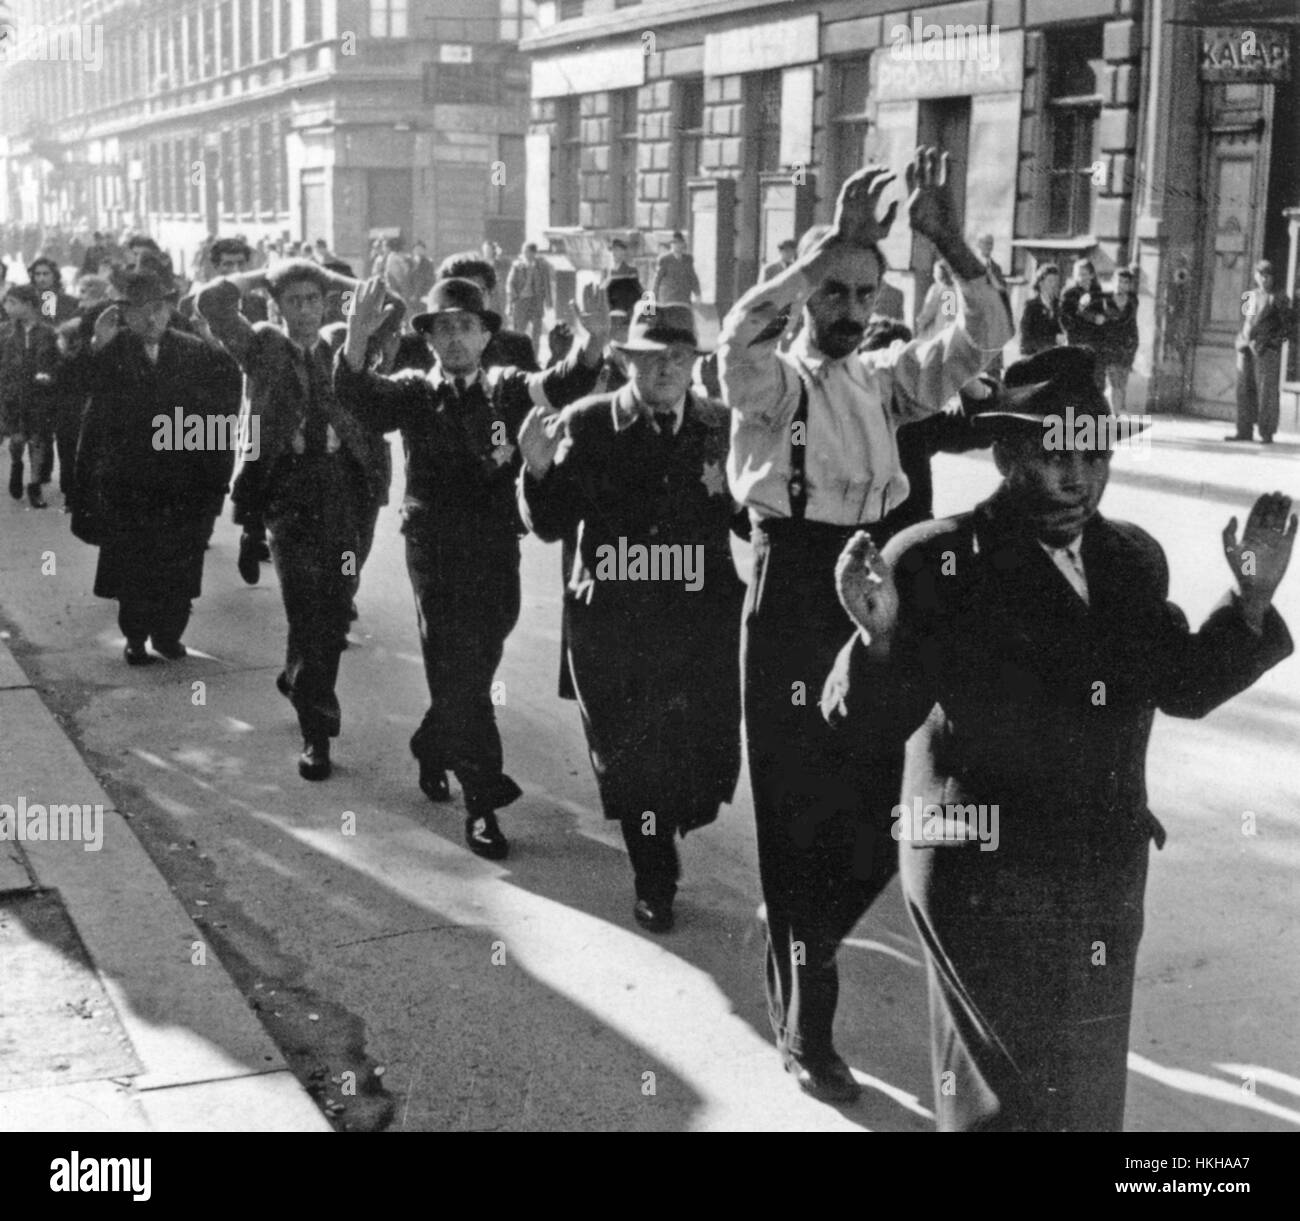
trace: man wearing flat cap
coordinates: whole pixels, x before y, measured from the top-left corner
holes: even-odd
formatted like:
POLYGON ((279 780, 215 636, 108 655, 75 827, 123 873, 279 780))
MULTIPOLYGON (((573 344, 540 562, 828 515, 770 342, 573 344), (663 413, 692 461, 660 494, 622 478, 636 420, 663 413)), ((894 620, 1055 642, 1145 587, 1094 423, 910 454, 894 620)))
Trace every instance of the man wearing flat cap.
POLYGON ((258 271, 212 281, 197 294, 197 311, 245 372, 249 405, 243 421, 244 455, 233 489, 234 520, 243 527, 238 568, 246 581, 254 584, 260 575, 255 547, 268 525, 288 626, 285 664, 276 685, 295 707, 304 742, 297 769, 305 780, 323 780, 331 773, 330 740, 340 733, 341 713, 335 688, 360 572, 371 546, 378 507, 386 498, 392 473, 387 440, 376 429, 364 426, 335 398, 332 373, 333 351, 321 332, 328 293, 355 288, 355 282, 331 273, 311 260, 289 260, 268 272, 258 271), (284 322, 250 324, 240 311, 241 294, 265 285, 284 322))
POLYGON ((904 894, 928 958, 936 1116, 940 1130, 1119 1130, 1123 1122, 1128 1036, 1150 840, 1161 846, 1166 834, 1147 806, 1144 758, 1155 712, 1198 718, 1245 689, 1292 651, 1291 637, 1270 601, 1288 563, 1297 524, 1287 497, 1274 492, 1255 501, 1239 543, 1235 516, 1223 530, 1223 549, 1236 586, 1196 633, 1168 598, 1169 571, 1160 545, 1137 525, 1105 519, 1098 510, 1113 455, 1142 424, 1112 417, 1086 349, 1060 346, 1018 362, 973 425, 991 430, 1002 485, 970 513, 913 526, 878 551, 866 533, 853 538, 837 563, 837 588, 857 631, 843 650, 823 693, 823 712, 847 734, 907 743, 905 778, 894 820, 904 894))
POLYGON ((119 624, 126 638, 125 661, 134 666, 154 661, 145 642, 170 661, 187 655, 181 639, 201 588, 204 553, 226 493, 235 461, 234 434, 240 406, 241 379, 237 364, 227 353, 169 326, 172 310, 168 285, 150 272, 128 272, 122 280, 120 302, 97 315, 89 349, 70 359, 65 373, 70 388, 89 396, 77 453, 72 528, 78 537, 101 548, 94 586, 95 596, 119 600, 119 624))
POLYGON ((502 860, 509 848, 494 813, 522 795, 518 785, 504 772, 501 738, 494 716, 493 677, 520 610, 519 539, 521 528, 513 484, 521 464, 516 443, 520 427, 533 405, 564 406, 590 392, 606 338, 607 318, 600 293, 588 289, 582 313, 574 306, 576 342, 567 360, 541 373, 527 373, 511 368, 480 369, 481 354, 501 321, 473 282, 452 278, 437 282, 429 295, 428 309, 411 320, 415 332, 424 334, 435 359, 427 374, 410 369, 386 378, 366 369, 367 344, 388 313, 380 280, 367 280, 359 289, 334 377, 338 397, 364 421, 385 432, 401 430, 406 451, 406 490, 402 510, 408 568, 415 595, 431 707, 410 743, 420 769, 419 786, 434 801, 447 799, 447 769, 460 780, 466 803, 465 841, 476 855, 502 860))
POLYGON ((726 317, 719 341, 719 377, 733 420, 728 476, 734 497, 748 509, 753 526, 754 570, 744 615, 744 719, 768 937, 766 980, 769 1013, 782 1062, 804 1092, 827 1102, 851 1102, 861 1090, 831 1037, 838 994, 836 949, 892 874, 893 844, 878 842, 898 785, 897 752, 872 760, 848 757, 818 715, 817 693, 841 643, 841 616, 832 578, 836 556, 858 528, 869 528, 884 542, 888 517, 910 495, 894 436, 899 426, 938 411, 1011 338, 1004 311, 985 269, 967 245, 946 181, 947 155, 922 147, 906 169, 910 227, 931 241, 953 269, 955 314, 934 337, 865 353, 860 349, 887 270, 880 247, 899 204, 876 216, 882 194, 894 176, 881 166, 866 167, 844 183, 831 226, 805 234, 793 265, 747 293, 726 317), (787 318, 800 317, 803 328, 787 351, 777 350, 787 318))
POLYGON ((577 539, 564 600, 564 646, 606 818, 619 820, 635 876, 635 920, 651 932, 670 930, 680 867, 674 837, 715 821, 721 803, 731 801, 740 767, 739 624, 744 588, 735 573, 728 539, 734 508, 725 478, 730 414, 690 391, 692 368, 699 351, 691 306, 638 302, 620 349, 631 379, 617 391, 584 399, 558 414, 535 408, 519 433, 525 466, 518 485, 524 519, 544 541, 577 539))
POLYGON ((60 366, 56 332, 41 311, 41 291, 33 284, 12 286, 2 301, 6 328, 0 331, 0 437, 8 436, 11 461, 9 492, 16 501, 23 497, 25 488, 31 509, 46 508, 42 487, 48 481, 57 405, 55 384, 60 366), (30 460, 30 479, 25 482, 24 455, 30 460))

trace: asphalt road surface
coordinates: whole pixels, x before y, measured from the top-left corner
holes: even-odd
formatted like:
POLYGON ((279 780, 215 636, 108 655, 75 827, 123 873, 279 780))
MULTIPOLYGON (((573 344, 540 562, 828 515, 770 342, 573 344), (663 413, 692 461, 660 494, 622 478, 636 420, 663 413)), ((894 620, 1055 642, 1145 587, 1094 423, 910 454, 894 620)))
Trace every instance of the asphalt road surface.
MULTIPOLYGON (((616 825, 602 820, 575 706, 556 699, 560 580, 558 549, 525 541, 523 613, 500 672, 507 767, 527 792, 501 819, 513 849, 503 865, 480 861, 463 846, 461 805, 433 806, 418 791, 407 741, 426 704, 417 632, 394 505, 384 510, 339 683, 345 721, 332 780, 313 786, 296 776, 297 722, 275 687, 285 628, 273 569, 252 589, 235 574, 236 527, 219 523, 183 661, 128 670, 112 604, 90 595, 95 552, 73 539, 58 508, 36 513, 6 500, 0 507, 0 608, 16 652, 96 772, 304 1082, 342 1128, 409 1130, 932 1130, 927 1015, 923 957, 894 883, 845 944, 837 1044, 867 1088, 860 1103, 840 1110, 805 1098, 782 1072, 768 1032, 761 980, 762 938, 751 804, 745 782, 716 825, 687 838, 676 932, 656 938, 633 924, 631 876, 616 825)), ((1148 764, 1152 807, 1170 832, 1166 850, 1154 854, 1131 1043, 1127 1128, 1150 1131, 1294 1130, 1300 1123, 1300 1058, 1293 1028, 1300 964, 1296 911, 1300 870, 1298 662, 1293 657, 1242 697, 1198 723, 1158 717, 1148 764)), ((1248 479, 1197 485, 1204 427, 1145 466, 1121 457, 1103 509, 1151 529, 1170 555, 1174 597, 1197 624, 1228 585, 1218 534, 1232 511, 1244 520, 1248 479)), ((986 455, 938 459, 939 511, 970 506, 997 482, 986 455)), ((1279 604, 1294 632, 1300 624, 1300 573, 1291 573, 1279 604)))

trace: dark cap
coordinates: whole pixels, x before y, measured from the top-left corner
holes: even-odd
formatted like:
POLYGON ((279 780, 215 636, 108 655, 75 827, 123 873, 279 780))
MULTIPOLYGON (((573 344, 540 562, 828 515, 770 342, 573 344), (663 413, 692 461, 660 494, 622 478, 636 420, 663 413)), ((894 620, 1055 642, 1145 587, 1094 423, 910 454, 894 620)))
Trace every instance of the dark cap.
POLYGON ((9 299, 32 306, 34 308, 39 309, 41 304, 41 290, 31 284, 12 285, 4 299, 9 299))
MULTIPOLYGON (((996 393, 974 405, 979 408, 972 418, 972 424, 1006 433, 1043 432, 1052 419, 1063 417, 1068 410, 1076 421, 1091 416, 1095 422, 1112 416, 1110 406, 1095 380, 1096 358, 1091 349, 1078 346, 1051 347, 1007 367, 1002 385, 996 393)), ((1119 438, 1142 431, 1148 424, 1137 417, 1125 416, 1117 419, 1119 438)))
POLYGON ((429 293, 426 303, 426 311, 415 315, 411 322, 412 328, 418 332, 426 333, 431 329, 433 322, 439 315, 455 313, 471 313, 479 316, 488 332, 494 335, 501 327, 501 317, 496 313, 486 308, 483 295, 477 284, 467 279, 449 278, 437 282, 429 293))
POLYGON ((116 285, 119 300, 121 304, 127 308, 148 306, 160 302, 168 302, 174 294, 174 289, 158 275, 151 271, 127 271, 121 276, 116 285))
POLYGON ((666 350, 672 343, 687 343, 698 353, 705 351, 699 347, 693 311, 689 305, 680 303, 659 303, 647 297, 636 302, 629 324, 627 340, 613 344, 621 350, 629 352, 653 352, 666 350))

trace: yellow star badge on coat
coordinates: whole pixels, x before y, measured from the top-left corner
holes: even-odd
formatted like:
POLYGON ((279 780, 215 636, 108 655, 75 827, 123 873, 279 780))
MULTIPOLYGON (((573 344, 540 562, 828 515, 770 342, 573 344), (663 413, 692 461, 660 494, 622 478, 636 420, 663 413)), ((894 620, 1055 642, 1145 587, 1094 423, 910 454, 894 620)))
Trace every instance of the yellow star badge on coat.
POLYGON ((495 463, 498 468, 507 465, 513 458, 515 451, 515 445, 506 443, 496 447, 490 455, 491 460, 495 463))
POLYGON ((705 487, 711 497, 729 494, 725 472, 721 460, 705 463, 699 480, 705 487))

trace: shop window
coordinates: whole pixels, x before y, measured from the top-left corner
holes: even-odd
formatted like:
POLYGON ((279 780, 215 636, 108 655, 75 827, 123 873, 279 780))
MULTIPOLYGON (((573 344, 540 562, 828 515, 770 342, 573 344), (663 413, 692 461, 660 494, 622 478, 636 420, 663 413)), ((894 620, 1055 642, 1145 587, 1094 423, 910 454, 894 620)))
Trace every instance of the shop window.
POLYGON ((558 11, 558 16, 561 21, 577 18, 583 16, 584 0, 559 0, 558 11))
POLYGON ((1098 141, 1101 100, 1097 77, 1103 61, 1101 24, 1048 32, 1045 42, 1046 80, 1045 148, 1042 160, 1047 174, 1045 208, 1042 217, 1046 236, 1076 236, 1090 233, 1092 226, 1094 190, 1092 170, 1099 157, 1098 141))
POLYGON ((704 85, 701 79, 679 81, 677 88, 677 121, 674 144, 675 223, 678 228, 686 229, 690 226, 689 179, 701 177, 701 154, 704 124, 704 85))
POLYGON ((323 36, 323 30, 321 0, 304 0, 305 7, 304 28, 304 42, 309 45, 320 41, 323 36))

